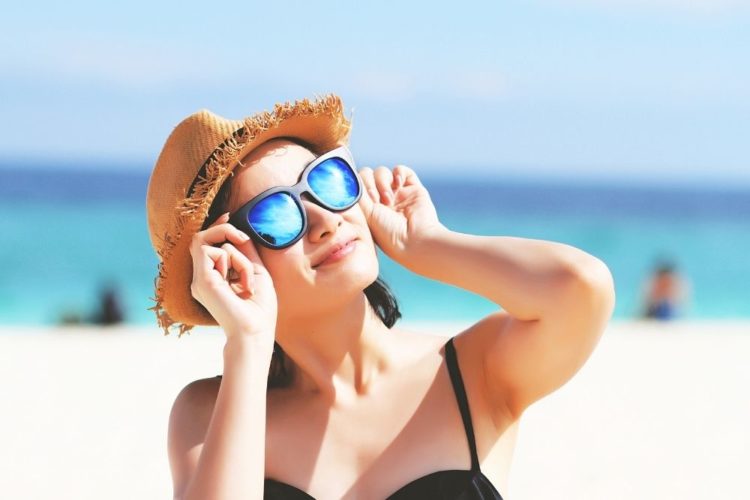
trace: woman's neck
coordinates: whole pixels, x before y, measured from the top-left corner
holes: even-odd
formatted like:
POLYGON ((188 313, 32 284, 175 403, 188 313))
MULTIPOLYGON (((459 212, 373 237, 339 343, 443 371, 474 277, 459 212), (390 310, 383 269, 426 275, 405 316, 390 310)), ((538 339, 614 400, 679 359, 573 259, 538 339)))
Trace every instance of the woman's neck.
POLYGON ((388 329, 368 304, 366 297, 363 293, 337 310, 284 322, 277 325, 277 340, 295 366, 292 386, 299 391, 313 393, 334 405, 347 405, 369 392, 372 386, 378 379, 378 375, 390 367, 387 339, 388 329))

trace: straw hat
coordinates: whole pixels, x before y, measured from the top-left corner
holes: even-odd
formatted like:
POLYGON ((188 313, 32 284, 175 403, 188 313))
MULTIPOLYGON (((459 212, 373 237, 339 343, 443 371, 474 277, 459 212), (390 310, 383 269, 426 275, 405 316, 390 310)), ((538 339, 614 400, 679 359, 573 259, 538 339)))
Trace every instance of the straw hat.
POLYGON ((344 115, 341 99, 333 94, 311 100, 307 99, 275 105, 272 112, 262 112, 241 120, 229 120, 204 109, 188 117, 178 124, 167 139, 150 177, 147 194, 147 215, 151 242, 159 258, 158 274, 155 280, 155 306, 149 309, 156 313, 157 322, 167 336, 171 325, 179 326, 179 337, 196 325, 216 325, 210 313, 191 295, 192 263, 189 247, 192 236, 201 229, 215 196, 221 186, 241 159, 262 143, 278 137, 295 137, 310 144, 321 153, 347 143, 351 123, 344 115))

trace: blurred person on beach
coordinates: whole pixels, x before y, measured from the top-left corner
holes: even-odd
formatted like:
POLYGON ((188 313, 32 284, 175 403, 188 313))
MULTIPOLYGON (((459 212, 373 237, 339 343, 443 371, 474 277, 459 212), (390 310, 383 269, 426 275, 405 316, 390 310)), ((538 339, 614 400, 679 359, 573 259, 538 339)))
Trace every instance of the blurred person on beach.
POLYGON ((59 316, 58 323, 64 326, 81 325, 86 323, 102 326, 110 326, 119 324, 123 322, 125 318, 123 305, 119 290, 115 284, 110 282, 103 285, 99 288, 94 311, 90 313, 82 314, 73 309, 65 309, 59 316))
POLYGON ((105 285, 100 289, 98 297, 98 308, 93 318, 93 323, 104 326, 110 326, 122 323, 124 319, 123 307, 118 288, 113 284, 110 283, 105 285))
POLYGON ((508 236, 481 236, 454 232, 441 223, 428 192, 413 169, 403 165, 356 168, 347 147, 350 125, 338 96, 278 104, 270 111, 233 122, 203 109, 177 124, 166 142, 149 181, 147 207, 150 235, 160 260, 153 311, 165 333, 176 327, 180 336, 196 325, 219 325, 225 335, 223 375, 191 381, 178 393, 169 416, 168 451, 175 499, 439 498, 498 499, 505 490, 520 418, 528 406, 565 384, 589 358, 613 312, 615 299, 612 275, 601 260, 565 243, 508 236), (399 264, 417 274, 476 293, 498 304, 498 310, 448 337, 408 331, 394 325, 401 316, 395 296, 378 275, 377 247, 399 264))
POLYGON ((647 319, 664 320, 675 320, 683 314, 688 300, 689 292, 689 285, 686 279, 679 273, 675 262, 670 259, 658 259, 655 264, 651 275, 645 283, 643 297, 644 302, 642 316, 647 319))

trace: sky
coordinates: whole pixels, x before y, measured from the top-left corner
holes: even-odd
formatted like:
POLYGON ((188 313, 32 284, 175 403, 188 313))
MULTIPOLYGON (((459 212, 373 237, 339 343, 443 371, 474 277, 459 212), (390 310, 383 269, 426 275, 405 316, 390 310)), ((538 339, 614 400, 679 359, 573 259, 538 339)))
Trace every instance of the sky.
POLYGON ((272 107, 274 103, 333 92, 341 95, 353 121, 351 146, 360 166, 405 164, 428 174, 570 179, 636 180, 649 183, 750 184, 750 0, 538 0, 491 2, 265 2, 159 2, 135 0, 126 3, 40 0, 32 4, 16 2, 3 7, 4 28, 0 40, 0 164, 88 165, 97 168, 150 169, 171 129, 182 119, 203 107, 235 120, 272 107))

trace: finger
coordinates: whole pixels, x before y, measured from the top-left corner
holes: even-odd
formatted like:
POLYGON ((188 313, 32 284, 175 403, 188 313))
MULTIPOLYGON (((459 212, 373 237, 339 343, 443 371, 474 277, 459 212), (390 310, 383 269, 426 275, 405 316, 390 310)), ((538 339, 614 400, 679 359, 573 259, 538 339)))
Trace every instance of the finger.
POLYGON ((244 300, 251 298, 254 293, 243 288, 239 283, 235 282, 229 284, 230 289, 239 297, 244 300))
POLYGON ((265 271, 265 267, 259 253, 257 244, 251 239, 249 237, 248 240, 239 244, 235 244, 236 248, 254 265, 258 268, 265 271))
POLYGON ((374 174, 372 169, 368 167, 364 167, 358 171, 359 174, 362 179, 364 185, 365 191, 369 196, 370 200, 374 203, 380 203, 380 196, 377 190, 374 178, 374 174))
POLYGON ((391 187, 393 183, 393 175, 391 170, 386 167, 382 166, 375 169, 374 174, 375 183, 382 200, 388 205, 392 204, 394 197, 391 187))
POLYGON ((374 180, 372 176, 372 170, 366 167, 359 170, 360 177, 362 180, 363 188, 363 192, 359 202, 360 207, 368 220, 369 220, 374 208, 374 203, 372 191, 377 195, 377 191, 374 186, 374 180))
POLYGON ((394 200, 393 207, 400 210, 399 202, 403 200, 405 195, 403 189, 406 176, 410 174, 410 169, 404 165, 398 164, 393 169, 393 180, 392 187, 394 194, 394 200))
POLYGON ((404 180, 410 169, 404 165, 398 164, 393 169, 393 183, 392 187, 395 191, 404 185, 404 180))
POLYGON ((249 240, 249 236, 232 225, 228 223, 223 223, 210 227, 203 231, 196 233, 195 237, 198 241, 194 241, 193 244, 205 244, 214 245, 229 241, 234 244, 239 245, 249 240))
POLYGON ((409 167, 404 165, 397 165, 394 169, 394 176, 397 175, 399 179, 401 188, 402 187, 413 185, 421 186, 422 185, 415 171, 409 167))
POLYGON ((238 274, 240 287, 245 290, 254 293, 254 287, 255 283, 253 275, 254 271, 254 266, 246 256, 231 244, 226 243, 221 247, 228 255, 230 267, 238 274))
POLYGON ((216 271, 220 273, 223 278, 226 278, 228 266, 227 257, 227 253, 220 248, 204 245, 194 257, 194 276, 205 281, 212 272, 216 271))

